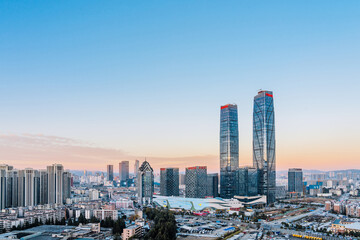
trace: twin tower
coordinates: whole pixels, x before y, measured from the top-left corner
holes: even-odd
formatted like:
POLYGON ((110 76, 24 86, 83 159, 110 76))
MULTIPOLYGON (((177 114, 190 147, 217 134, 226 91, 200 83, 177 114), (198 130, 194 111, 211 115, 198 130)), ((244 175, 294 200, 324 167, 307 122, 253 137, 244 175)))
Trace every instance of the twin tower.
MULTIPOLYGON (((253 166, 258 172, 258 194, 267 196, 267 204, 275 203, 276 181, 276 176, 275 139, 275 123, 274 112, 273 93, 270 91, 259 91, 254 98, 253 117, 253 166)), ((238 194, 236 186, 243 183, 238 183, 236 177, 236 173, 239 168, 239 139, 238 120, 237 105, 229 104, 221 106, 220 123, 220 197, 229 199, 238 194)))

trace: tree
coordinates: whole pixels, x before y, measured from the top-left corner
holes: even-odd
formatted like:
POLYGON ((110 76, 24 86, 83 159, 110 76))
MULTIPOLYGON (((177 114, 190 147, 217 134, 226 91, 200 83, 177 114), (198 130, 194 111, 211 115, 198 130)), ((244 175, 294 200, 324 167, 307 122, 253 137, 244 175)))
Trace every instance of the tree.
POLYGON ((176 239, 176 230, 177 232, 175 217, 173 213, 166 209, 160 210, 147 208, 145 212, 148 218, 149 219, 154 221, 154 226, 145 237, 145 239, 150 239, 169 240, 176 239))
POLYGON ((78 219, 78 222, 82 224, 86 224, 87 220, 86 219, 83 215, 82 213, 81 213, 78 219))
POLYGON ((71 218, 68 220, 68 225, 71 226, 73 225, 73 222, 71 218))

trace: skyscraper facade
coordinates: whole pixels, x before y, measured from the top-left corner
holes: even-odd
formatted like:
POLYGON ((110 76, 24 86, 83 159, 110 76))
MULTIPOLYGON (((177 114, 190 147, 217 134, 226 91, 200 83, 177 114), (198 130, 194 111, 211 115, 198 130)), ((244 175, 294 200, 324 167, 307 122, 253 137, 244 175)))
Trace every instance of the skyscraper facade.
POLYGON ((107 165, 107 181, 113 181, 114 177, 113 169, 113 165, 107 165))
POLYGON ((239 143, 238 120, 237 105, 229 104, 221 106, 220 123, 220 196, 223 198, 232 198, 235 194, 236 191, 235 186, 235 172, 239 166, 239 143))
POLYGON ((258 195, 258 179, 259 175, 257 169, 252 167, 245 167, 243 168, 239 168, 236 172, 236 195, 243 196, 254 196, 258 195))
POLYGON ((185 179, 185 197, 190 198, 205 198, 207 191, 207 167, 205 166, 197 166, 193 167, 190 167, 186 168, 185 179))
POLYGON ((288 170, 288 191, 302 194, 303 192, 303 174, 302 169, 298 168, 292 168, 288 170))
POLYGON ((160 171, 160 194, 164 196, 179 196, 179 168, 161 168, 160 171))
POLYGON ((134 178, 138 177, 137 176, 138 171, 139 167, 139 160, 135 160, 134 167, 134 178))
POLYGON ((274 112, 273 91, 259 91, 258 94, 254 97, 253 120, 253 166, 259 170, 259 182, 258 186, 260 195, 266 195, 268 204, 271 204, 275 202, 276 186, 276 171, 275 142, 275 119, 274 112))
POLYGON ((153 170, 149 163, 145 160, 139 168, 138 173, 137 183, 138 193, 138 203, 141 205, 145 205, 152 204, 154 189, 154 175, 153 170))
POLYGON ((129 161, 123 161, 119 163, 119 177, 120 181, 127 181, 129 178, 129 161))
POLYGON ((207 191, 206 196, 209 197, 218 197, 219 194, 218 191, 219 178, 218 173, 207 174, 207 191))

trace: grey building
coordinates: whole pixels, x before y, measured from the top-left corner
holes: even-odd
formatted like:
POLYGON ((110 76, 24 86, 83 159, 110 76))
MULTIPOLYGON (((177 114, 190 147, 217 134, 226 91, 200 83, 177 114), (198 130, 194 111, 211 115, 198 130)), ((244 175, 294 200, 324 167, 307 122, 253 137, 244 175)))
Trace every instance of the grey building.
POLYGON ((267 204, 271 204, 275 202, 276 188, 276 165, 275 146, 276 148, 275 139, 275 120, 273 96, 273 92, 269 91, 264 91, 260 90, 254 98, 253 121, 253 166, 259 170, 259 182, 258 184, 259 194, 267 196, 267 204))
POLYGON ((119 163, 119 177, 120 181, 127 181, 129 178, 129 161, 123 161, 119 163))
POLYGON ((40 194, 39 196, 40 191, 39 186, 40 181, 39 180, 40 176, 38 171, 33 169, 28 168, 24 170, 24 187, 23 191, 24 195, 24 206, 35 206, 39 204, 40 194))
POLYGON ((63 204, 64 197, 63 196, 63 183, 64 185, 63 176, 64 170, 62 165, 60 164, 53 164, 52 166, 48 166, 47 168, 48 178, 48 203, 52 204, 56 203, 57 204, 63 204))
POLYGON ((107 181, 113 181, 114 179, 113 165, 107 165, 107 181))
POLYGON ((7 197, 6 186, 6 171, 4 169, 0 169, 0 209, 4 209, 6 206, 7 197))
POLYGON ((258 195, 258 179, 259 175, 257 169, 252 167, 245 167, 243 168, 239 168, 236 172, 236 194, 240 196, 254 196, 258 195))
POLYGON ((68 171, 67 171, 63 173, 63 182, 64 180, 63 187, 63 202, 65 203, 67 198, 70 198, 71 196, 71 190, 72 180, 72 176, 70 172, 68 171))
POLYGON ((145 160, 139 168, 138 173, 137 183, 138 193, 138 203, 141 205, 145 205, 152 204, 154 188, 154 175, 153 170, 149 163, 145 160))
POLYGON ((186 168, 185 181, 185 197, 190 198, 205 198, 207 191, 207 167, 205 166, 197 166, 193 167, 190 167, 186 168))
POLYGON ((238 120, 237 105, 232 104, 228 104, 221 107, 220 120, 220 197, 227 199, 231 198, 236 194, 235 183, 235 173, 239 166, 239 143, 238 120))
POLYGON ((160 171, 160 194, 164 196, 179 196, 179 168, 161 168, 160 171))
POLYGON ((137 176, 138 171, 139 167, 139 160, 135 160, 134 167, 134 178, 138 177, 137 176))
POLYGON ((302 169, 298 168, 292 168, 288 170, 288 192, 293 193, 291 192, 299 193, 303 194, 303 174, 302 169))
POLYGON ((40 202, 39 204, 43 205, 48 203, 48 175, 47 170, 40 170, 39 175, 40 173, 40 202))
POLYGON ((207 191, 206 196, 209 197, 218 197, 219 193, 218 191, 219 179, 218 173, 214 173, 210 174, 207 174, 207 191))

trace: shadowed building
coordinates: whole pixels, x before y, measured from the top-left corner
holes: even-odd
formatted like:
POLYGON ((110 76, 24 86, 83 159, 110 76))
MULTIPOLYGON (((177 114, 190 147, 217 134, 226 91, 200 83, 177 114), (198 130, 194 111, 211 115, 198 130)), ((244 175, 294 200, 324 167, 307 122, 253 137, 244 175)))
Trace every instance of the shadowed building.
POLYGON ((107 165, 107 181, 113 181, 114 179, 113 165, 107 165))
POLYGON ((161 168, 160 171, 160 194, 164 196, 179 196, 179 168, 161 168))
POLYGON ((207 191, 206 196, 209 197, 218 197, 219 194, 218 191, 219 178, 218 173, 214 173, 210 174, 207 174, 207 191))
POLYGON ((207 191, 207 167, 205 166, 197 166, 193 167, 190 167, 186 168, 185 181, 185 194, 186 198, 205 198, 207 191))

